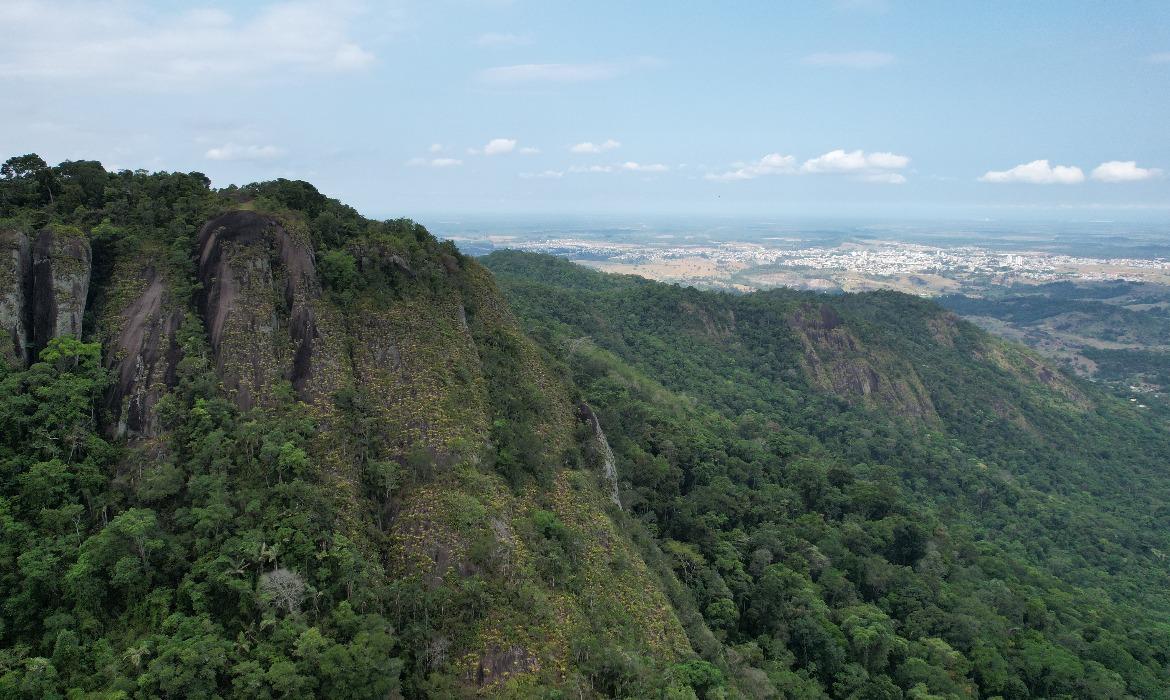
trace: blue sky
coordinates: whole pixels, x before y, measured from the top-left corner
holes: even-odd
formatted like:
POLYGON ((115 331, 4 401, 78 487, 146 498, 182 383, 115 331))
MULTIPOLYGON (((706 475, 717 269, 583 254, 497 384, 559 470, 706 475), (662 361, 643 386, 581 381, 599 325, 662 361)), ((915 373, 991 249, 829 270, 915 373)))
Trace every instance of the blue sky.
POLYGON ((96 157, 109 167, 205 171, 217 185, 278 177, 305 178, 371 216, 568 215, 639 215, 1062 218, 1081 220, 1129 217, 1170 222, 1170 2, 905 2, 897 0, 810 0, 806 2, 557 2, 550 0, 433 0, 429 2, 75 2, 7 0, 0 4, 0 153, 38 152, 49 161, 96 157))

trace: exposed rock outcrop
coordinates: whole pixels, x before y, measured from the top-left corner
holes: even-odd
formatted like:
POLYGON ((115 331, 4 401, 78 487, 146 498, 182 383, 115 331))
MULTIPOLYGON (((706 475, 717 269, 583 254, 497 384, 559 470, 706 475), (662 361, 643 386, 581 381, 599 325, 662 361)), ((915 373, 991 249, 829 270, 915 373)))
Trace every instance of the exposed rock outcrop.
POLYGON ((801 364, 810 383, 821 390, 831 392, 853 404, 890 409, 901 415, 918 419, 937 420, 938 416, 925 385, 913 367, 892 357, 879 355, 864 347, 835 309, 826 304, 814 305, 809 304, 798 309, 789 317, 789 323, 803 351, 801 364))
POLYGON ((589 405, 584 402, 580 402, 577 409, 577 414, 579 418, 589 424, 593 433, 593 444, 590 449, 595 454, 603 475, 609 488, 609 496, 613 503, 620 509, 622 508, 617 474, 615 457, 602 429, 599 418, 589 405))
POLYGON ((107 395, 107 405, 114 419, 110 432, 117 436, 138 437, 153 437, 159 434, 160 427, 155 408, 158 401, 176 382, 175 370, 182 353, 176 337, 183 320, 183 311, 173 305, 164 279, 154 264, 146 263, 136 271, 142 292, 117 314, 118 332, 105 351, 105 363, 112 371, 114 382, 107 395))
POLYGON ((323 358, 318 356, 322 340, 313 304, 321 298, 313 252, 305 237, 295 234, 274 218, 247 211, 235 211, 220 216, 203 225, 199 237, 198 277, 203 286, 199 305, 208 329, 217 369, 226 389, 234 393, 237 404, 245 410, 263 402, 278 380, 288 379, 300 397, 309 400, 319 393, 312 384, 323 358))
POLYGON ((28 339, 26 299, 30 267, 30 248, 28 238, 23 232, 3 229, 0 233, 0 360, 11 366, 23 366, 27 363, 28 339))
POLYGON ((31 273, 32 279, 31 344, 34 351, 43 348, 51 339, 67 335, 80 338, 82 334, 82 324, 89 287, 92 262, 90 246, 84 235, 75 229, 50 227, 39 232, 32 244, 31 261, 31 273))

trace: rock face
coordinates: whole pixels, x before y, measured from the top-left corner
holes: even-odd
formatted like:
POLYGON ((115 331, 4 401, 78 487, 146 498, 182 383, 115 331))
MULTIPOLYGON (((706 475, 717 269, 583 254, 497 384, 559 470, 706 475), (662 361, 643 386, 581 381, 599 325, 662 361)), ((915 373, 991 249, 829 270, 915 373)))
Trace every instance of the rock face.
POLYGON ((22 232, 4 229, 0 234, 0 360, 11 366, 24 366, 28 359, 27 307, 26 302, 30 263, 30 248, 27 236, 22 232))
POLYGON ((320 297, 313 252, 307 242, 293 235, 275 219, 248 211, 234 211, 215 218, 202 227, 199 237, 198 277, 203 286, 199 307, 206 322, 218 372, 226 388, 234 394, 237 405, 246 410, 264 401, 278 380, 289 379, 300 397, 308 397, 318 358, 314 354, 321 341, 312 302, 320 297))
POLYGON ((38 233, 31 243, 24 233, 12 230, 0 231, 0 335, 0 359, 14 366, 24 366, 53 338, 67 335, 80 338, 89 287, 92 264, 90 246, 81 231, 65 228, 46 228, 38 233))
POLYGON ((603 475, 609 488, 610 499, 620 510, 622 507, 617 474, 615 457, 602 429, 599 418, 589 405, 584 402, 579 402, 577 411, 578 418, 586 422, 592 430, 594 439, 591 448, 596 454, 603 475))
POLYGON ((155 407, 165 391, 176 384, 175 370, 181 355, 177 334, 183 320, 183 310, 173 307, 164 280, 154 264, 147 262, 137 271, 143 291, 118 314, 119 331, 105 351, 105 361, 115 380, 107 395, 107 405, 115 419, 110 431, 117 437, 146 438, 158 436, 160 429, 155 407))
POLYGON ((82 233, 75 230, 48 228, 39 232, 32 244, 31 261, 32 284, 31 337, 33 349, 38 351, 46 345, 50 339, 67 335, 80 338, 82 334, 82 323, 89 286, 92 263, 90 246, 82 233))
POLYGON ((802 306, 790 316, 789 323, 802 350, 801 364, 810 383, 816 388, 835 394, 850 403, 891 410, 900 415, 920 420, 937 421, 938 417, 927 389, 912 366, 896 358, 880 355, 865 347, 851 331, 837 311, 826 304, 802 306))

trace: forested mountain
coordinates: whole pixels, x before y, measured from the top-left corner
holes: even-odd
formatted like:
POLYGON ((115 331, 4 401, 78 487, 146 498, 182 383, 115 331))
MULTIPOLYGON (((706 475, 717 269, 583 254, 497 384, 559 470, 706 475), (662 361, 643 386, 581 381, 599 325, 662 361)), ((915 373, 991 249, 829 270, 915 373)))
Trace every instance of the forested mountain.
POLYGON ((557 357, 606 427, 628 512, 654 535, 716 640, 693 640, 698 651, 728 671, 745 693, 765 695, 769 686, 791 697, 1081 697, 1086 698, 1167 697, 1170 602, 1166 556, 1170 542, 1170 431, 1164 420, 1055 369, 1026 349, 995 338, 926 300, 891 292, 831 296, 785 290, 731 296, 598 273, 553 257, 500 251, 485 259, 530 334, 557 357))
POLYGON ((538 696, 555 692, 588 697, 604 693, 611 666, 634 670, 641 688, 672 688, 683 693, 723 683, 720 670, 698 659, 659 582, 623 529, 607 515, 608 487, 587 460, 602 449, 571 385, 522 332, 485 269, 409 220, 369 221, 302 182, 278 181, 216 191, 201 174, 106 172, 94 161, 50 166, 28 155, 6 163, 0 186, 0 317, 5 351, 0 390, 0 697, 199 698, 538 696))
POLYGON ((783 290, 735 296, 601 274, 546 256, 499 252, 477 262, 409 220, 372 221, 302 182, 282 180, 216 190, 200 173, 107 172, 96 162, 46 163, 26 155, 4 163, 0 182, 0 697, 96 698, 491 697, 593 698, 1170 698, 1170 476, 1170 430, 1158 414, 1143 412, 920 299, 888 293, 829 297, 783 290))

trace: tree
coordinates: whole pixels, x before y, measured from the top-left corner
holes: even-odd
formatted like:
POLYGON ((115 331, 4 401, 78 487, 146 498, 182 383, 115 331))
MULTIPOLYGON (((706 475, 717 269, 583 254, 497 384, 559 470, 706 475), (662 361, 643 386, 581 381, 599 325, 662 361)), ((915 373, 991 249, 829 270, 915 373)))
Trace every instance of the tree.
POLYGON ((303 578, 297 573, 284 568, 279 568, 261 575, 259 583, 259 589, 261 596, 279 610, 283 610, 288 615, 293 615, 300 612, 300 606, 307 587, 303 578))
POLYGON ((18 204, 29 204, 52 203, 58 184, 57 178, 54 172, 38 154, 27 154, 10 158, 0 166, 0 179, 5 180, 5 190, 13 191, 18 204))

